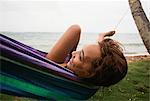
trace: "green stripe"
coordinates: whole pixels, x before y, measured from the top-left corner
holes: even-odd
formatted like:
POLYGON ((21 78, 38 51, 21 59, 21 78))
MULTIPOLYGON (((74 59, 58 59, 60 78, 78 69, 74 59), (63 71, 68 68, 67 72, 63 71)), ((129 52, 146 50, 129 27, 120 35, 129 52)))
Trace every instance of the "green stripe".
POLYGON ((33 85, 32 84, 21 81, 18 80, 13 78, 7 77, 3 75, 1 75, 0 83, 2 83, 8 85, 12 87, 14 87, 18 89, 20 89, 24 91, 29 92, 36 95, 41 96, 48 98, 52 98, 58 100, 67 99, 65 98, 70 99, 70 97, 66 95, 60 94, 58 94, 58 93, 54 91, 50 91, 40 87, 33 85))
POLYGON ((87 84, 87 85, 76 82, 69 80, 56 76, 49 73, 45 72, 42 71, 28 66, 20 63, 16 61, 11 60, 2 56, 0 56, 0 59, 2 59, 6 61, 12 62, 13 63, 27 68, 38 72, 46 75, 51 76, 55 78, 61 79, 61 80, 73 83, 77 85, 82 86, 87 88, 91 88, 89 89, 93 88, 96 89, 100 87, 96 86, 94 86, 87 84))

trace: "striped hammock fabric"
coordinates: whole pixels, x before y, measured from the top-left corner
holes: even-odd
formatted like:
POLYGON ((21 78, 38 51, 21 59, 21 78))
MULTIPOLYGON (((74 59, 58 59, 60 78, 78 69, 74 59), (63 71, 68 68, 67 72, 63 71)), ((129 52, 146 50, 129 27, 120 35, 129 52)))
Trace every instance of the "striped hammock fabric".
POLYGON ((73 72, 65 68, 60 67, 60 66, 53 62, 45 58, 46 53, 35 49, 31 47, 19 42, 4 35, 0 34, 0 61, 1 65, 0 74, 0 89, 1 93, 17 96, 23 97, 27 97, 36 99, 47 100, 77 100, 85 100, 90 98, 97 91, 99 87, 93 85, 89 83, 82 80, 75 75, 74 76, 73 72))

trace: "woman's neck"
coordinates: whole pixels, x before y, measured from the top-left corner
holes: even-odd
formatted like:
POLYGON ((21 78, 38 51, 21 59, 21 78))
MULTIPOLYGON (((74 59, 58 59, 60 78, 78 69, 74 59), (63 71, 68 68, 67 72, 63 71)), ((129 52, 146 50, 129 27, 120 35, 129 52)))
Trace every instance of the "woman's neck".
POLYGON ((65 63, 61 63, 63 64, 58 64, 62 67, 63 67, 67 68, 67 64, 65 63))

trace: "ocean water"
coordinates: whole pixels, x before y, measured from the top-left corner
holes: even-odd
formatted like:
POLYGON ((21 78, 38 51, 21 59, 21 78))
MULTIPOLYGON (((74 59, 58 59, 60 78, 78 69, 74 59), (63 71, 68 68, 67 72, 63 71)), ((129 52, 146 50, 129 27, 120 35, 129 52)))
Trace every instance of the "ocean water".
MULTIPOLYGON (((42 51, 48 52, 54 45, 61 36, 63 34, 60 32, 0 32, 2 34, 12 38, 30 46, 31 46, 42 51)), ((111 38, 119 42, 123 45, 123 51, 125 55, 139 55, 148 54, 146 49, 143 43, 139 34, 137 33, 117 33, 116 35, 111 38)), ((78 49, 82 48, 82 46, 93 43, 97 42, 96 41, 96 40, 98 33, 82 33, 81 36, 80 41, 78 47, 78 49)))

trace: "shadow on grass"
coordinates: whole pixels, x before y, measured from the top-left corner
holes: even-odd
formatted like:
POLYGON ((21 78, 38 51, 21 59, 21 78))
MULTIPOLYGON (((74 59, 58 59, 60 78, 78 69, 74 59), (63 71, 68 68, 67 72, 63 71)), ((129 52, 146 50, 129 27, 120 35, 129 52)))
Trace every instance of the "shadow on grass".
MULTIPOLYGON (((150 95, 150 64, 150 60, 144 60, 146 61, 141 61, 129 63, 128 66, 128 73, 127 75, 122 81, 115 85, 108 88, 102 88, 91 98, 87 101, 149 101, 150 95)), ((33 101, 33 99, 17 97, 15 97, 3 94, 0 94, 0 98, 1 100, 10 101, 33 101)), ((34 101, 36 101, 35 99, 34 101)))

